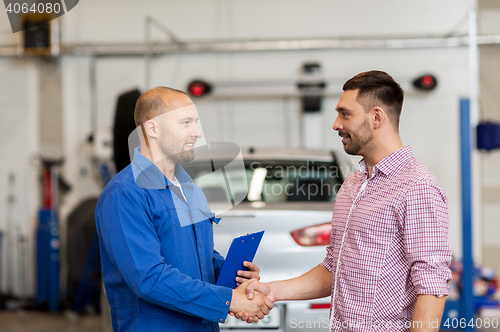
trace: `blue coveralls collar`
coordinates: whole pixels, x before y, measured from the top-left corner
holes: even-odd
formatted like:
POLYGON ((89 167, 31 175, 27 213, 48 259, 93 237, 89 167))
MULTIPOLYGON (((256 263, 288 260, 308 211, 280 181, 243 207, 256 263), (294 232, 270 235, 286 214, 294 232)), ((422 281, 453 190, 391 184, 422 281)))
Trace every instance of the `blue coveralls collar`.
MULTIPOLYGON (((159 190, 166 189, 166 187, 173 185, 171 181, 167 179, 161 171, 150 160, 140 153, 140 147, 136 147, 134 150, 134 158, 131 164, 134 177, 136 184, 141 187, 147 189, 155 189, 159 190)), ((180 183, 187 183, 192 182, 192 180, 185 170, 178 164, 176 164, 174 175, 180 183)))

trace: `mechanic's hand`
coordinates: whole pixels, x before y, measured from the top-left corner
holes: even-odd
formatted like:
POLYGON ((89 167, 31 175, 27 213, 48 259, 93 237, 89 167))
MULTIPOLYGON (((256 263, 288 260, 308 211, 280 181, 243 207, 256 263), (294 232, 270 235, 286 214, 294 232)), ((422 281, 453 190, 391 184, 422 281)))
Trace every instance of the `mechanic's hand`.
MULTIPOLYGON (((267 283, 262 283, 257 280, 253 279, 248 283, 243 283, 247 285, 245 291, 247 298, 251 300, 254 296, 258 296, 265 295, 273 304, 275 301, 275 295, 273 294, 271 284, 267 283)), ((234 317, 243 321, 247 321, 247 323, 251 323, 255 321, 248 312, 239 311, 235 313, 230 313, 230 315, 234 317)))
POLYGON ((234 290, 233 291, 232 299, 229 311, 231 315, 243 320, 242 318, 249 323, 253 322, 257 322, 261 319, 263 319, 265 315, 269 314, 269 311, 273 308, 274 304, 269 298, 257 292, 254 292, 252 299, 248 299, 246 289, 252 281, 258 282, 258 280, 247 280, 234 290))
POLYGON ((249 269, 249 271, 245 271, 241 270, 237 271, 237 277, 235 278, 237 285, 238 286, 239 286, 245 281, 249 279, 255 279, 260 280, 260 269, 254 264, 250 262, 244 260, 243 265, 249 269))

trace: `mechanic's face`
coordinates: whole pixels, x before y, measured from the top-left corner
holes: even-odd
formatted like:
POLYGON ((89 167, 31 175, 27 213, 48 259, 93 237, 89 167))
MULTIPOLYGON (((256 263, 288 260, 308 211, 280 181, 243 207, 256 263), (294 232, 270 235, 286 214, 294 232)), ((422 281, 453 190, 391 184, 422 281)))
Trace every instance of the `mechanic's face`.
POLYGON ((198 139, 202 136, 197 124, 198 118, 195 106, 186 102, 183 107, 178 108, 172 111, 169 111, 162 115, 158 120, 161 129, 158 141, 161 151, 165 157, 175 163, 191 162, 194 158, 194 145, 198 139))
POLYGON ((337 105, 336 109, 338 113, 337 117, 333 125, 333 129, 337 131, 342 138, 342 142, 344 146, 344 150, 349 154, 354 155, 363 155, 369 147, 369 143, 373 140, 373 130, 370 125, 370 113, 365 111, 364 106, 357 101, 358 89, 344 91, 337 105))

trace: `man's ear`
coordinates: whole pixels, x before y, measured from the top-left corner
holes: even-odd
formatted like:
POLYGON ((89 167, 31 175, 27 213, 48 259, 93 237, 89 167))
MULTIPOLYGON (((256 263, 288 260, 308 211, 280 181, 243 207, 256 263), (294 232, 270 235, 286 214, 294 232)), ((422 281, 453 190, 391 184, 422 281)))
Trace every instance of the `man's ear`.
POLYGON ((372 109, 371 113, 372 123, 374 127, 374 129, 379 128, 382 124, 383 122, 387 120, 386 118, 387 116, 385 112, 381 107, 376 106, 372 109))
POLYGON ((159 134, 159 125, 155 121, 149 120, 143 124, 144 130, 147 136, 154 138, 158 138, 159 134))

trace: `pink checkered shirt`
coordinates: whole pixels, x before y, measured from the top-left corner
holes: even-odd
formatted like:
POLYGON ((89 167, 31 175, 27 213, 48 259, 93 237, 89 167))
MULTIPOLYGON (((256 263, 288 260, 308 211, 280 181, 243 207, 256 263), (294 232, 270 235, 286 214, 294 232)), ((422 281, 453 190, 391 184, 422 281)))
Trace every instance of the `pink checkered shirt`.
POLYGON ((360 162, 359 171, 349 176, 345 181, 337 195, 333 212, 331 238, 326 257, 321 265, 333 274, 331 318, 331 331, 409 331, 416 299, 419 294, 447 295, 451 273, 449 267, 452 257, 447 241, 448 225, 447 198, 436 178, 419 162, 413 156, 411 147, 407 146, 395 152, 375 165, 370 179, 364 160, 360 162))

